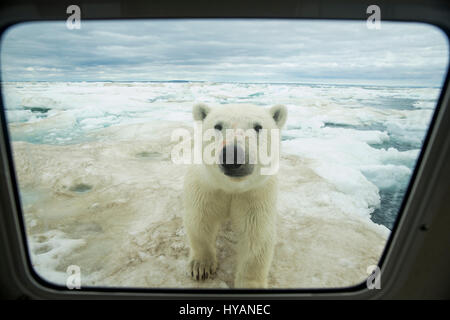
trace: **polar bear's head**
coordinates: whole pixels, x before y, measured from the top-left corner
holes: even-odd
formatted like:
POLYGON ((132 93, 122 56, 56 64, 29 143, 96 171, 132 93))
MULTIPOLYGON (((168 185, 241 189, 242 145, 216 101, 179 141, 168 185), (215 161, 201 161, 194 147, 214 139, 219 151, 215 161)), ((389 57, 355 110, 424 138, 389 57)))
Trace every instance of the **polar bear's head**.
POLYGON ((196 104, 193 109, 193 116, 196 123, 200 125, 203 138, 202 149, 203 160, 202 164, 205 169, 205 175, 209 183, 227 192, 244 192, 260 185, 271 176, 277 173, 279 164, 279 152, 281 134, 280 130, 286 122, 287 110, 283 105, 277 105, 267 109, 262 107, 251 105, 228 105, 213 107, 203 104, 196 104))

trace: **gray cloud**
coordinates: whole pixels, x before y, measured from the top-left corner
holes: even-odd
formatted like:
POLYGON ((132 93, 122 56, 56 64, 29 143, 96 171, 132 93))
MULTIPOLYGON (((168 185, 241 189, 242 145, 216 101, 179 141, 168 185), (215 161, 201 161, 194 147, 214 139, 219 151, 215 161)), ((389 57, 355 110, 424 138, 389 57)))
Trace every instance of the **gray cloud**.
POLYGON ((447 68, 449 52, 446 36, 437 28, 423 24, 382 22, 382 30, 368 30, 364 21, 225 20, 139 20, 135 21, 83 22, 79 31, 66 29, 64 22, 27 23, 14 26, 3 35, 1 46, 2 81, 87 81, 105 80, 120 81, 159 81, 179 79, 213 81, 259 82, 340 82, 438 86, 442 84, 447 68))

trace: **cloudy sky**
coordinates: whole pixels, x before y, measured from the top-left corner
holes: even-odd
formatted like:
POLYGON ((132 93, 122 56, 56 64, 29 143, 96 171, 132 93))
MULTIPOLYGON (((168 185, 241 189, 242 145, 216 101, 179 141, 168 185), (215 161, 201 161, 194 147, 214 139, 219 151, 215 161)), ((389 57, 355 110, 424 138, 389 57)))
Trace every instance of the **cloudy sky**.
POLYGON ((449 57, 447 40, 444 34, 436 28, 422 24, 381 22, 381 30, 369 30, 364 21, 354 22, 345 21, 245 20, 137 20, 135 21, 95 22, 82 21, 81 29, 68 30, 64 22, 40 22, 20 24, 11 28, 3 35, 1 43, 1 75, 3 81, 152 81, 185 80, 240 82, 276 82, 355 83, 389 85, 440 86, 444 79, 449 57))

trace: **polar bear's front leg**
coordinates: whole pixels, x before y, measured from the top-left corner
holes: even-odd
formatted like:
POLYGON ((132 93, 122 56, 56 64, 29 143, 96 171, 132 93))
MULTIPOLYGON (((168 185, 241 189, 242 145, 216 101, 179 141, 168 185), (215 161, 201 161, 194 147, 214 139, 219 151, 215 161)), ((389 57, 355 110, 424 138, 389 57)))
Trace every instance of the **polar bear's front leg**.
POLYGON ((208 278, 215 273, 217 268, 216 247, 215 249, 216 238, 220 225, 218 220, 215 220, 204 218, 205 212, 188 212, 191 210, 187 210, 185 218, 185 226, 189 241, 190 247, 190 251, 188 271, 192 278, 199 280, 203 280, 208 278))
POLYGON ((232 203, 232 210, 233 224, 237 227, 239 236, 237 247, 237 265, 235 277, 235 288, 266 288, 268 275, 273 256, 275 240, 275 219, 276 221, 275 209, 270 202, 264 204, 252 202, 256 199, 246 199, 232 203))
MULTIPOLYGON (((235 288, 267 288, 267 279, 273 256, 274 246, 274 232, 267 230, 270 234, 260 235, 256 235, 244 234, 238 243, 237 254, 237 265, 235 279, 235 288), (264 237, 264 241, 253 241, 257 238, 261 238, 264 237)), ((260 230, 253 230, 252 232, 260 233, 260 230)))
POLYGON ((259 245, 253 248, 245 247, 245 240, 238 244, 240 246, 238 250, 238 264, 235 277, 235 288, 267 288, 267 279, 273 255, 273 250, 274 246, 272 241, 267 241, 265 245, 259 245))
POLYGON ((229 196, 225 195, 221 192, 212 190, 209 186, 204 186, 198 179, 198 174, 194 171, 189 171, 185 178, 185 182, 184 203, 185 207, 184 222, 185 229, 188 237, 190 249, 188 269, 188 274, 197 280, 201 280, 209 278, 217 270, 216 245, 216 239, 221 222, 227 217, 229 210, 229 205, 230 201, 229 196))

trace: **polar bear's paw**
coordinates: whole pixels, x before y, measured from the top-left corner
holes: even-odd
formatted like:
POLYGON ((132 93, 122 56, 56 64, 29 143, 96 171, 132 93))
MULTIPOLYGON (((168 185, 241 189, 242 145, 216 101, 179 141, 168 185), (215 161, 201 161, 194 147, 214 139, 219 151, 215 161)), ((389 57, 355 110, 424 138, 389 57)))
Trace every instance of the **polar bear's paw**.
POLYGON ((204 280, 209 278, 216 272, 217 266, 217 261, 214 259, 193 259, 189 262, 189 266, 188 271, 192 278, 196 280, 204 280))

